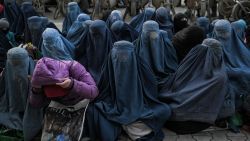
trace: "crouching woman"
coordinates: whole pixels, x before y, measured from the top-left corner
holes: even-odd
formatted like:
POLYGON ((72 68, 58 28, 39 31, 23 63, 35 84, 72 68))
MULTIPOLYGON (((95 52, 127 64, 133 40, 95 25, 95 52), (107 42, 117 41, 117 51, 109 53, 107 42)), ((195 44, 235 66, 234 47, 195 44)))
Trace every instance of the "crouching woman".
POLYGON ((83 136, 83 132, 85 116, 85 111, 90 100, 94 99, 98 94, 98 90, 96 85, 92 77, 85 69, 82 65, 75 61, 73 61, 71 51, 75 48, 67 40, 58 33, 55 29, 47 28, 43 34, 43 41, 42 50, 43 58, 38 61, 32 77, 32 93, 30 97, 30 101, 32 105, 37 107, 48 106, 46 109, 43 131, 41 140, 70 140, 79 141, 83 136))

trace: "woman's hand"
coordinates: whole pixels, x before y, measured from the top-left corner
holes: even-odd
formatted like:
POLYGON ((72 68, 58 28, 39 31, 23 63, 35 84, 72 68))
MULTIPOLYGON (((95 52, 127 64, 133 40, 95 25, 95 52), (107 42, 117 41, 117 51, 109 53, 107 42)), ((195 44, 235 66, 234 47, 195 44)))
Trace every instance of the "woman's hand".
POLYGON ((71 82, 72 80, 68 78, 64 78, 62 83, 57 83, 55 84, 65 89, 67 89, 71 87, 71 82))

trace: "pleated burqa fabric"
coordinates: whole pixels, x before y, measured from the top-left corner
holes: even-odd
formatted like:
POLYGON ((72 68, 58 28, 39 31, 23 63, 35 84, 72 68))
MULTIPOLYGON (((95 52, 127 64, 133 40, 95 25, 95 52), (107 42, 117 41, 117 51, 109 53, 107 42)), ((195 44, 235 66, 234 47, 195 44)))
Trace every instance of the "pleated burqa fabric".
POLYGON ((103 65, 105 60, 106 60, 109 53, 115 41, 111 32, 106 25, 107 24, 103 21, 99 20, 95 20, 90 26, 89 28, 90 30, 89 35, 90 33, 90 42, 86 52, 87 58, 87 69, 90 73, 94 79, 97 84, 99 81, 102 68, 103 65))
POLYGON ((132 18, 132 19, 129 24, 130 26, 134 28, 137 32, 141 33, 142 31, 144 21, 145 22, 152 19, 153 15, 154 15, 155 9, 151 8, 146 8, 143 12, 132 18))
POLYGON ((164 102, 170 105, 172 110, 172 114, 171 121, 192 121, 213 124, 219 115, 223 106, 226 96, 228 92, 228 78, 226 74, 226 70, 225 65, 223 59, 223 52, 219 42, 217 40, 214 44, 210 45, 198 45, 193 48, 184 59, 179 66, 174 76, 166 84, 164 89, 160 93, 159 99, 164 102))
POLYGON ((174 32, 174 27, 172 17, 170 13, 170 9, 169 8, 161 7, 157 9, 152 20, 156 21, 159 25, 159 28, 162 30, 166 31, 168 34, 169 39, 171 40, 173 36, 174 32))
POLYGON ((121 12, 118 10, 113 10, 106 21, 106 23, 109 29, 110 27, 111 29, 112 24, 117 21, 123 21, 123 18, 121 12))
POLYGON ((29 57, 27 52, 25 49, 16 47, 17 48, 10 49, 8 52, 7 62, 2 81, 4 81, 0 86, 1 89, 4 89, 3 93, 0 94, 0 124, 12 129, 23 131, 25 141, 31 141, 37 134, 40 130, 42 128, 43 112, 42 110, 33 107, 29 104, 28 99, 30 87, 30 81, 28 76, 31 75, 34 69, 34 64, 33 60, 29 57))
MULTIPOLYGON (((237 109, 242 108, 242 100, 243 100, 247 97, 249 97, 250 87, 249 88, 250 82, 250 52, 249 50, 243 42, 237 35, 234 30, 232 30, 231 24, 226 20, 220 20, 215 23, 214 28, 214 38, 215 38, 221 42, 223 46, 224 58, 229 79, 230 83, 230 87, 231 89, 235 95, 236 101, 236 105, 237 109)), ((248 103, 250 102, 249 100, 248 103)))
POLYGON ((123 21, 117 21, 113 23, 111 27, 111 30, 114 35, 115 36, 117 40, 122 41, 120 40, 125 40, 131 42, 135 41, 138 38, 139 34, 138 32, 129 25, 123 21))
POLYGON ((71 2, 69 3, 68 4, 67 11, 67 15, 65 17, 63 22, 62 33, 65 37, 66 36, 71 26, 74 22, 75 21, 77 20, 78 15, 82 13, 80 8, 76 2, 71 2))
MULTIPOLYGON (((80 44, 82 39, 85 37, 88 32, 86 24, 85 25, 84 20, 82 21, 76 20, 71 26, 68 32, 66 37, 76 48, 79 47, 80 44)), ((78 16, 79 17, 81 14, 78 16)))
POLYGON ((170 40, 169 40, 167 32, 159 30, 159 26, 157 22, 153 21, 148 21, 144 23, 142 33, 139 38, 135 41, 136 47, 136 51, 139 56, 143 60, 150 66, 154 73, 156 78, 157 78, 159 89, 168 79, 168 77, 176 71, 178 64, 178 62, 176 52, 170 40))
POLYGON ((151 70, 136 54, 134 50, 134 46, 132 43, 125 41, 120 41, 115 43, 113 48, 105 63, 99 85, 100 96, 90 105, 87 114, 88 118, 87 118, 90 136, 92 140, 100 139, 103 140, 113 141, 117 140, 123 125, 128 125, 137 121, 141 121, 154 131, 144 139, 147 140, 154 141, 164 139, 161 133, 161 129, 165 122, 170 116, 171 112, 168 106, 158 101, 157 83, 151 70))

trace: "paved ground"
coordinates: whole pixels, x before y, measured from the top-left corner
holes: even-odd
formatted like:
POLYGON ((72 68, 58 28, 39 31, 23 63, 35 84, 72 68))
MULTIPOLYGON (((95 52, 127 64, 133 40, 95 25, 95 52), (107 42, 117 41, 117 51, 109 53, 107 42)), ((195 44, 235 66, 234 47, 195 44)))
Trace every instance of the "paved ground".
MULTIPOLYGON (((231 132, 227 130, 217 129, 219 128, 217 128, 212 127, 207 130, 199 133, 186 135, 178 135, 168 130, 164 129, 165 137, 164 141, 250 141, 250 133, 246 133, 248 132, 242 130, 241 133, 237 133, 237 134, 231 132)), ((56 20, 53 19, 53 11, 52 13, 48 13, 45 15, 51 19, 58 27, 60 29, 62 28, 62 24, 63 18, 61 17, 56 20)), ((176 8, 177 13, 178 12, 182 12, 186 10, 183 8, 176 8)), ((123 9, 120 10, 124 11, 123 9)), ((52 8, 51 10, 53 10, 52 8)))

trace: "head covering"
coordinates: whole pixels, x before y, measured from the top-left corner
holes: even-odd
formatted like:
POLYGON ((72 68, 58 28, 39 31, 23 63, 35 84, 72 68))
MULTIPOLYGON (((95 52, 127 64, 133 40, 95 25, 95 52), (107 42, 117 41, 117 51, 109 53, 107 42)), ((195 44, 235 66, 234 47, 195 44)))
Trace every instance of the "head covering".
POLYGON ((165 31, 161 31, 160 32, 158 23, 154 21, 148 21, 143 24, 143 28, 142 33, 138 40, 135 42, 136 46, 136 51, 140 58, 146 62, 152 69, 157 79, 159 86, 166 82, 170 74, 175 72, 177 68, 178 62, 175 49, 172 44, 168 37, 167 33, 165 31))
POLYGON ((113 10, 109 16, 106 21, 106 23, 109 28, 111 28, 112 24, 117 21, 122 21, 123 20, 122 13, 118 10, 113 10))
POLYGON ((143 23, 149 20, 151 20, 155 11, 155 9, 151 8, 146 8, 143 12, 132 18, 131 23, 130 21, 129 25, 134 28, 137 32, 141 33, 143 25, 143 23))
POLYGON ((86 21, 91 19, 89 15, 82 13, 78 15, 77 20, 77 21, 82 22, 86 21))
POLYGON ((235 32, 232 28, 230 22, 226 20, 220 20, 215 23, 214 30, 214 37, 222 43, 223 47, 224 58, 227 69, 227 72, 229 77, 231 90, 232 90, 236 97, 236 105, 238 109, 241 106, 239 101, 246 96, 249 95, 250 87, 248 87, 250 84, 250 51, 246 47, 242 40, 239 39, 235 32))
POLYGON ((161 129, 165 122, 168 118, 170 116, 171 112, 168 106, 158 101, 157 98, 158 95, 157 90, 156 81, 152 72, 148 66, 141 61, 137 56, 134 50, 134 46, 132 43, 125 41, 120 41, 115 43, 113 48, 104 66, 101 78, 99 85, 100 95, 95 101, 90 109, 91 113, 89 114, 88 122, 92 124, 90 127, 90 131, 94 138, 98 138, 104 140, 116 140, 120 133, 119 130, 121 130, 122 125, 127 125, 137 121, 145 122, 144 123, 153 130, 151 140, 161 140, 164 138, 158 136, 161 129), (99 132, 95 132, 97 128, 99 132), (91 116, 89 115, 94 115, 96 116, 91 116))
POLYGON ((231 23, 232 28, 239 38, 240 39, 244 42, 246 37, 245 36, 246 31, 247 27, 247 25, 245 21, 241 19, 237 21, 231 23))
POLYGON ((43 25, 43 19, 41 17, 35 16, 31 16, 33 17, 28 18, 28 24, 29 30, 31 34, 32 43, 35 47, 40 48, 39 45, 41 41, 43 31, 47 28, 43 25))
POLYGON ((75 20, 77 20, 78 15, 81 13, 81 9, 80 8, 76 2, 72 2, 68 3, 67 11, 67 15, 66 15, 64 20, 63 23, 62 31, 63 35, 67 35, 69 29, 75 20))
POLYGON ((74 50, 75 48, 73 44, 71 43, 61 35, 60 35, 58 31, 52 28, 48 28, 43 32, 42 37, 43 35, 43 41, 41 50, 44 57, 47 57, 58 60, 73 60, 74 56, 74 50))
POLYGON ((111 27, 111 29, 112 33, 116 36, 117 40, 124 40, 132 42, 137 39, 137 38, 139 35, 139 33, 133 28, 129 25, 123 21, 117 21, 113 23, 111 27))
POLYGON ((170 10, 169 8, 161 7, 157 9, 154 16, 153 20, 154 20, 159 24, 159 28, 162 30, 166 31, 168 34, 169 39, 171 40, 173 35, 173 27, 174 27, 171 14, 170 15, 170 10))
POLYGON ((45 28, 53 28, 57 30, 60 34, 62 34, 60 30, 58 28, 53 22, 49 21, 50 20, 46 17, 39 17, 43 20, 42 21, 43 28, 47 29, 45 28))
POLYGON ((175 74, 160 93, 159 98, 162 101, 170 105, 173 114, 170 120, 177 121, 192 121, 206 123, 214 124, 215 121, 220 113, 222 107, 227 93, 227 76, 225 72, 225 66, 223 60, 223 52, 220 45, 217 41, 215 43, 208 45, 198 45, 191 50, 188 54, 183 60, 179 66, 175 74))
POLYGON ((173 44, 176 50, 179 62, 186 56, 191 49, 197 45, 202 43, 202 42, 206 37, 205 33, 202 28, 201 28, 198 26, 192 25, 194 26, 190 26, 186 28, 185 28, 179 32, 175 34, 175 36, 173 38, 173 44))
POLYGON ((182 13, 177 13, 174 17, 174 32, 176 33, 185 28, 189 26, 188 23, 188 19, 186 15, 182 13))
POLYGON ((75 47, 78 47, 79 46, 81 41, 86 34, 87 32, 87 28, 86 24, 83 24, 85 23, 79 21, 75 21, 70 28, 66 37, 72 44, 74 44, 75 47))
POLYGON ((210 22, 208 18, 206 17, 201 17, 197 18, 196 24, 204 30, 205 34, 209 37, 211 36, 210 33, 212 32, 210 22))
POLYGON ((112 35, 105 22, 101 20, 95 20, 90 26, 90 43, 86 53, 87 57, 87 68, 90 73, 94 79, 96 83, 99 82, 101 71, 102 66, 110 51, 112 47, 114 41, 112 35))
POLYGON ((0 21, 0 29, 9 29, 9 23, 7 19, 5 18, 1 18, 0 21))
POLYGON ((29 91, 29 82, 28 78, 30 65, 29 58, 28 54, 26 50, 22 48, 13 48, 8 51, 7 56, 4 79, 5 79, 5 90, 4 94, 1 94, 0 105, 0 124, 12 129, 23 130, 23 114, 20 113, 24 113, 26 108, 29 91))

